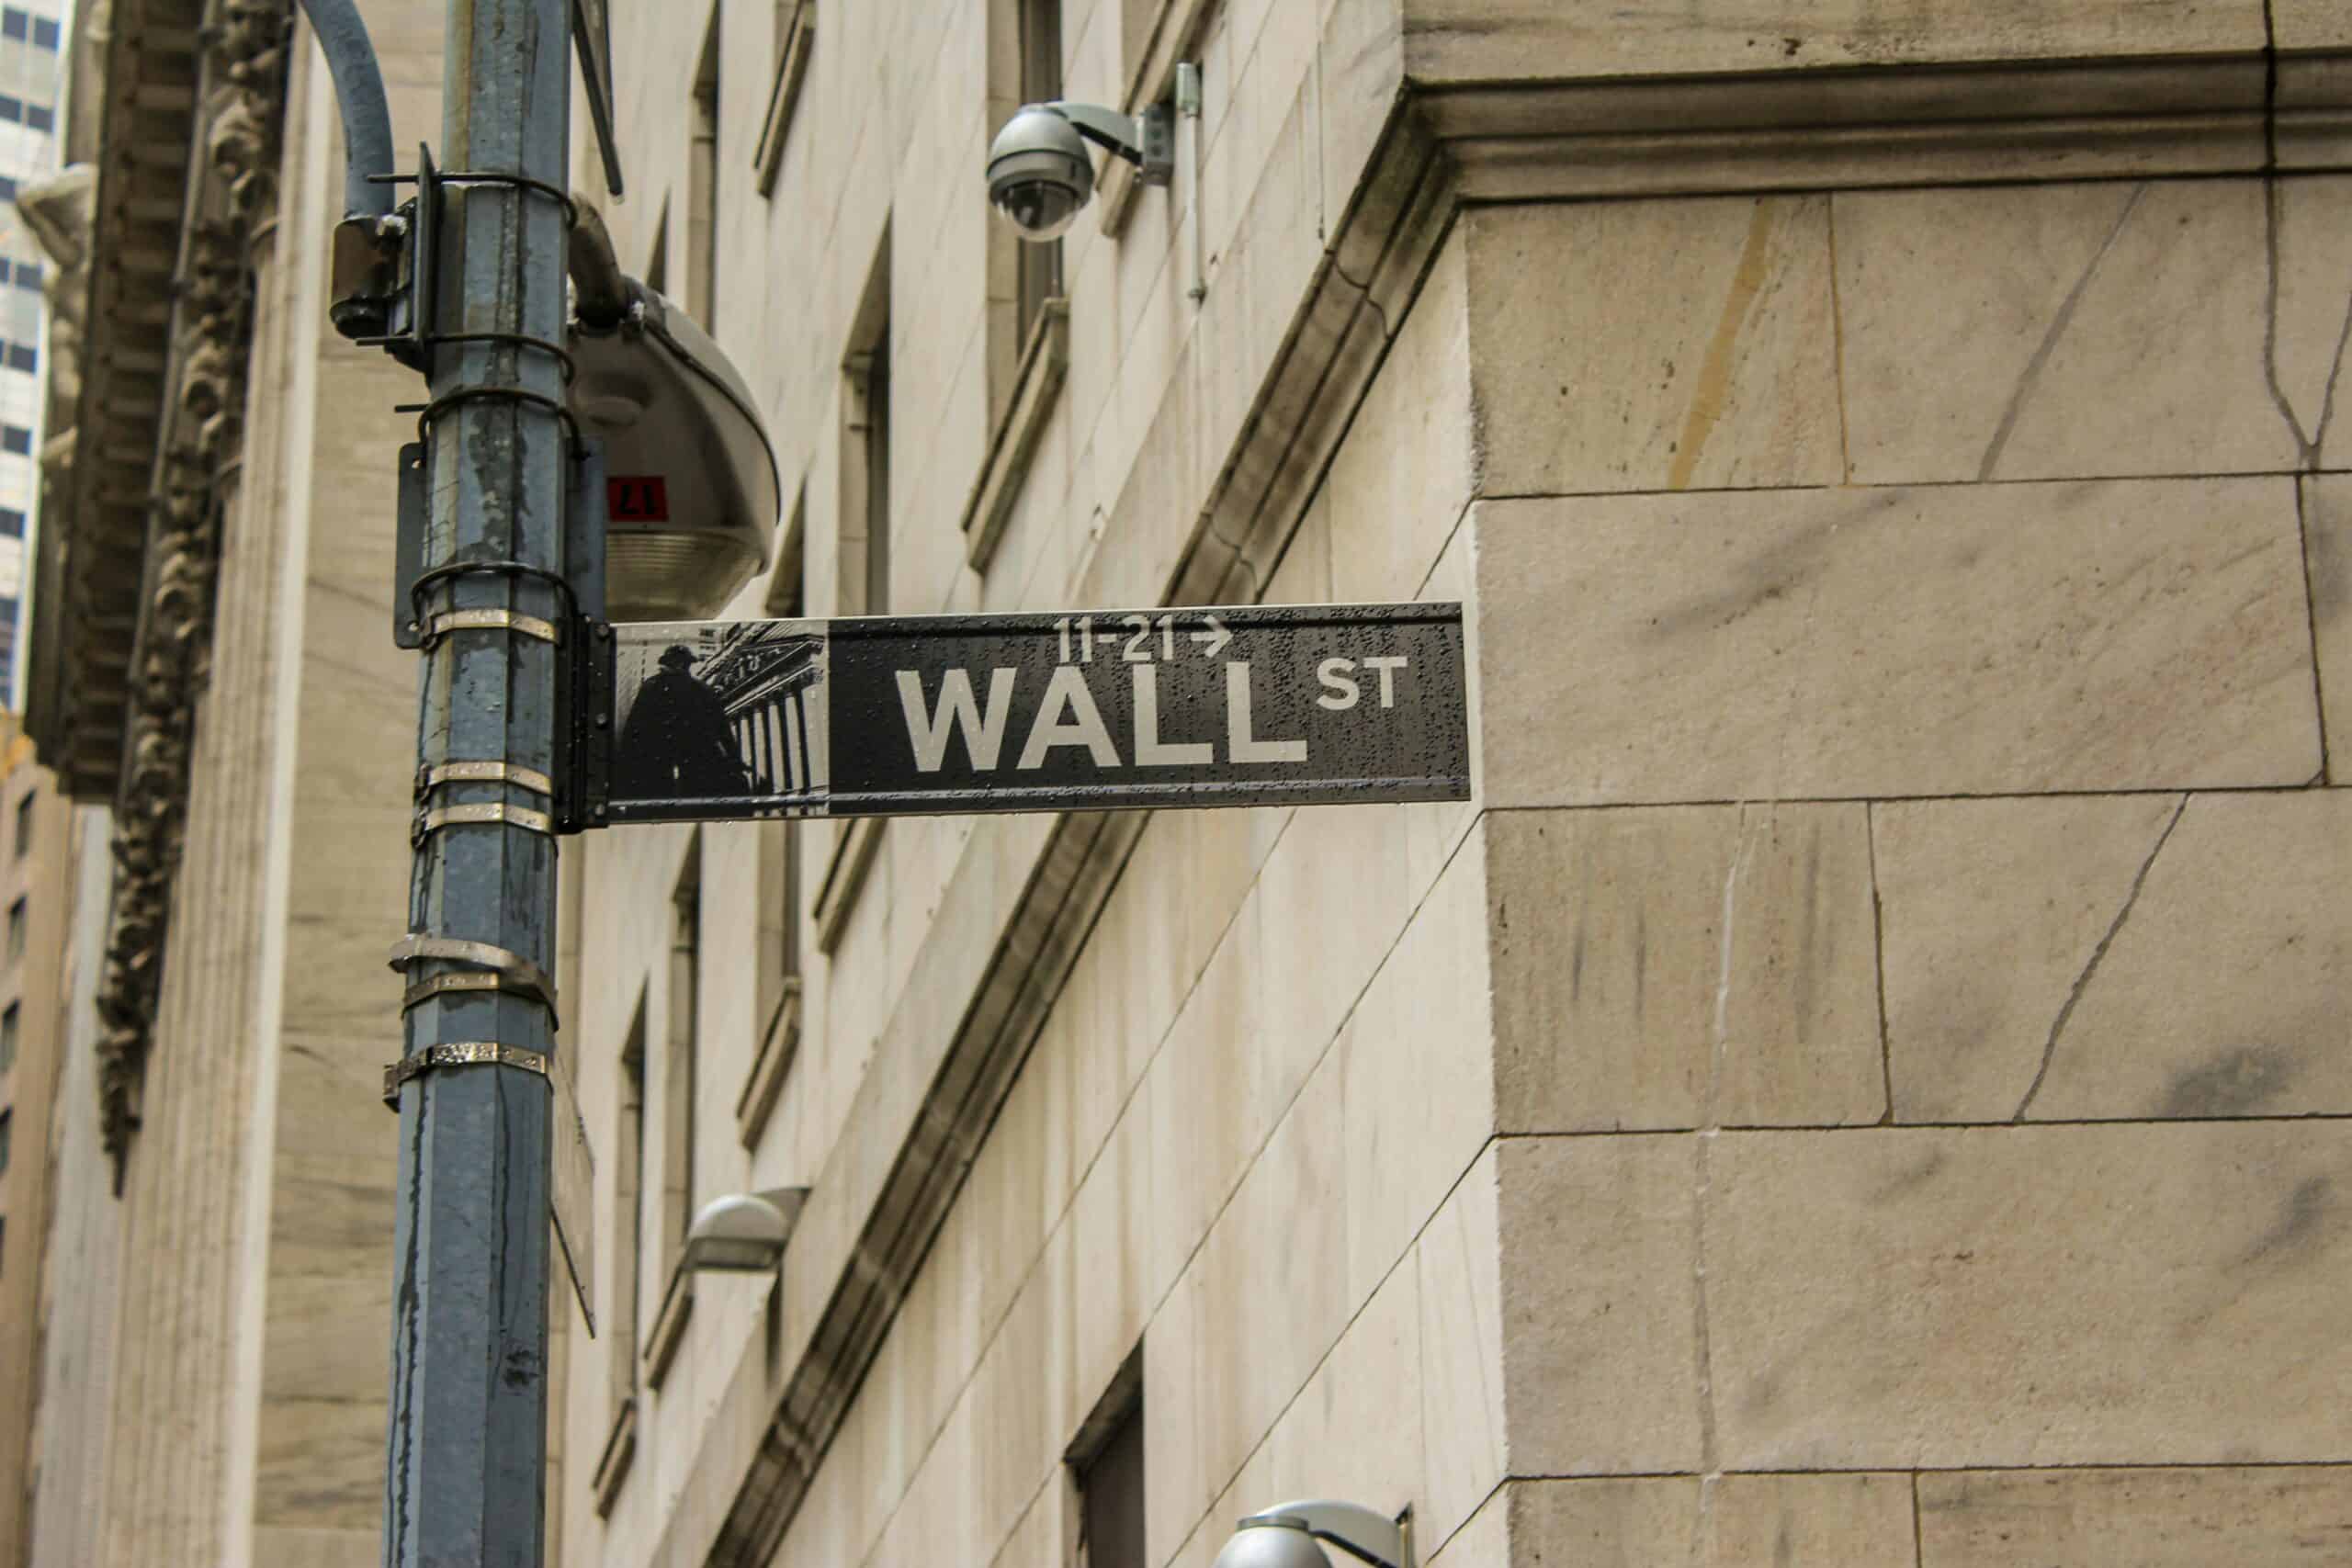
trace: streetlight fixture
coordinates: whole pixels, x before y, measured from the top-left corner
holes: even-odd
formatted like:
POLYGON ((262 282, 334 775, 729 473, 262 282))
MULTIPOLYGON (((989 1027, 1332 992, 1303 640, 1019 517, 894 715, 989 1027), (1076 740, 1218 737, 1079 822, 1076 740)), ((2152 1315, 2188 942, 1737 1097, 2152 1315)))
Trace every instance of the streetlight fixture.
POLYGON ((1408 1509, 1403 1518, 1394 1519, 1352 1503, 1302 1499, 1240 1519, 1233 1535, 1217 1556, 1212 1568, 1332 1568, 1331 1560, 1317 1542, 1329 1542, 1372 1568, 1413 1568, 1408 1509))
POLYGON ((723 1196, 703 1206, 692 1220, 684 1245, 682 1268, 686 1271, 764 1272, 778 1267, 808 1197, 807 1188, 789 1188, 723 1196))

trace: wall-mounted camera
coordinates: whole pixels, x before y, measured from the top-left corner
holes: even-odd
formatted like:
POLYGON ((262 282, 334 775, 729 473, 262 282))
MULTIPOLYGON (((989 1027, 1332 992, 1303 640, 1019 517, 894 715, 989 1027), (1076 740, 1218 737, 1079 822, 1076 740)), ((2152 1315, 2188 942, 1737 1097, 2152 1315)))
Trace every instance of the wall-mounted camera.
POLYGON ((1023 106, 1009 119, 991 143, 987 169, 989 198, 996 210, 1027 243, 1045 243, 1063 235, 1092 196, 1095 180, 1089 141, 1136 164, 1144 184, 1166 186, 1174 174, 1172 108, 1159 105, 1136 118, 1097 106, 1057 101, 1023 106))

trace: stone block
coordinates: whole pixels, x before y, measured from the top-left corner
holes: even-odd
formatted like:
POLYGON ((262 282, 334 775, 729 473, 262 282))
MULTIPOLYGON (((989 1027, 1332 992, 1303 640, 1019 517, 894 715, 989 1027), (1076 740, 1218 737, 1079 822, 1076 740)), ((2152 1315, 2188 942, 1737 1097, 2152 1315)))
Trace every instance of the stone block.
POLYGON ((1865 1469, 2296 1461, 2335 1460, 2352 1444, 2352 1404, 2315 1393, 2352 1381, 2352 1344, 2338 1330, 2352 1269, 2352 1144, 2340 1122, 2261 1122, 1724 1134, 1714 1141, 1704 1238, 1712 1381, 1720 1464, 1736 1469, 1865 1469))
POLYGON ((1488 807, 2303 784, 2320 767, 2309 626, 2290 480, 2275 478, 1484 502, 1476 507, 1483 784, 1488 807))
POLYGON ((1332 462, 1321 492, 1330 532, 1331 598, 1340 603, 1409 600, 1418 593, 1471 498, 1475 468, 1471 376, 1464 246, 1457 242, 1442 248, 1332 462))
POLYGON ((1697 1210, 1709 1140, 1682 1136, 1506 1139, 1498 1145, 1501 1267, 1501 1317, 1511 1472, 1544 1475, 1653 1473, 1699 1470, 1702 1464, 1697 1210))
POLYGON ((1414 1250, 1419 1312, 1421 1430, 1424 1478, 1419 1495, 1419 1527, 1426 1540, 1442 1540, 1476 1510, 1504 1477, 1508 1461, 1498 1156, 1491 1148, 1470 1170, 1424 1231, 1414 1250))
POLYGON ((2135 1568, 2321 1568, 2352 1560, 2352 1467, 2150 1469, 1924 1474, 1919 1477, 1919 1568, 2005 1568, 2028 1562, 2037 1568, 2099 1568, 2120 1562, 2135 1568))
POLYGON ((1416 1548, 1432 1568, 1511 1568, 1511 1538, 1510 1523, 1510 1485, 1498 1488, 1468 1521, 1446 1540, 1431 1540, 1416 1527, 1416 1548))
POLYGON ((1391 1272, 1494 1129, 1483 856, 1475 846, 1451 864, 1368 987, 1324 1072, 1334 1070, 1343 1085, 1346 1173, 1344 1281, 1350 1308, 1364 1301, 1391 1272))
POLYGON ((2343 0, 2272 0, 2270 10, 2275 45, 2281 52, 2342 49, 2352 44, 2352 7, 2343 0))
POLYGON ((2324 729, 2329 739, 2328 782, 2337 785, 2352 784, 2352 482, 2335 476, 2315 476, 2303 480, 2304 520, 2310 591, 2324 729))
POLYGON ((1884 923, 1890 1068, 1899 1122, 2181 1118, 2352 1112, 2352 1057, 2346 1055, 2343 999, 2352 987, 2352 795, 2327 792, 1896 803, 1875 807, 1884 923))
POLYGON ((1577 1132, 1780 1123, 1876 1122, 1884 1112, 1867 807, 1836 805, 1498 813, 1487 818, 1498 1123, 1507 1132, 1577 1132))
POLYGON ((2266 46, 2265 13, 2259 0, 2227 0, 2196 6, 2150 6, 2139 0, 1990 0, 1962 7, 1920 4, 1888 6, 1865 0, 1828 0, 1794 14, 1770 0, 1731 0, 1704 6, 1617 10, 1556 5, 1553 0, 1406 0, 1407 74, 1428 84, 1906 65, 1984 61, 2257 52, 2266 46))
POLYGON ((1840 324, 1853 478, 1872 483, 2292 470, 2313 461, 2335 381, 2346 301, 2338 260, 2352 229, 2352 180, 2301 177, 2268 186, 2256 180, 2052 185, 1839 194, 1835 199, 1840 324))
POLYGON ((1484 494, 1499 495, 1835 484, 1842 476, 1827 197, 1775 197, 1475 208, 1465 220, 1472 358, 1481 420, 1484 494))
POLYGON ((1423 1475, 1421 1357, 1419 1270, 1409 1254, 1372 1296, 1284 1413, 1265 1445, 1270 1454, 1268 1495, 1271 1500, 1311 1496, 1345 1497, 1393 1513, 1419 1498, 1423 1475))
POLYGON ((1573 1563, 1577 1568, 1652 1568, 1652 1564, 1692 1564, 1709 1568, 1888 1568, 1912 1562, 1914 1535, 1911 1483, 1908 1475, 1861 1473, 1515 1482, 1509 1486, 1511 1541, 1524 1562, 1573 1563))

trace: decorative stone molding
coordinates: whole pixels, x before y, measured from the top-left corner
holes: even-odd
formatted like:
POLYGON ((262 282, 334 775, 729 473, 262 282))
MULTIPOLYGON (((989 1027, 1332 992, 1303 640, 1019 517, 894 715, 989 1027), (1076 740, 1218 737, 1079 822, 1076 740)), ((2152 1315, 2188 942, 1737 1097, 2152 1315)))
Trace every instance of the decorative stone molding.
POLYGON ((784 145, 802 93, 816 31, 818 0, 796 0, 787 17, 779 16, 775 76, 752 162, 761 196, 772 197, 780 171, 784 145))
MULTIPOLYGON (((282 0, 216 0, 206 16, 171 324, 166 394, 152 451, 153 479, 115 807, 111 910, 97 994, 101 1127, 119 1190, 151 1048, 186 812, 196 708, 208 675, 222 517, 234 491, 243 448, 253 309, 252 246, 273 220, 291 10, 282 0)), ((94 358, 121 353, 130 324, 94 315, 89 342, 94 358)), ((98 208, 107 211, 115 170, 99 175, 98 208)), ((116 32, 117 47, 135 47, 130 17, 116 32)), ((102 456, 126 465, 134 454, 116 447, 102 456)))

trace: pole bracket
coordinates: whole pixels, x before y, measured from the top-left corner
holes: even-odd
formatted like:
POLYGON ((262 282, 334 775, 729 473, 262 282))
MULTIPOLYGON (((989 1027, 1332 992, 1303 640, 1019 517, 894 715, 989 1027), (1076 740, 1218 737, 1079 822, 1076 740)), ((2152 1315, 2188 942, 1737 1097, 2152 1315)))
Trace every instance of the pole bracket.
POLYGON ((550 798, 556 791, 549 774, 517 764, 502 761, 461 761, 430 765, 419 770, 418 794, 423 795, 448 784, 469 783, 503 784, 550 798))
POLYGON ((552 837, 557 831, 553 818, 547 813, 517 806, 497 803, 448 806, 422 811, 417 815, 412 835, 412 846, 420 846, 427 836, 447 828, 456 826, 502 825, 552 837))
POLYGON ((426 617, 419 635, 420 645, 429 647, 449 633, 463 630, 506 630, 560 647, 561 637, 558 625, 547 619, 503 608, 463 608, 438 612, 426 617))
POLYGON ((410 1080, 430 1071, 448 1067, 488 1065, 517 1068, 552 1079, 553 1068, 549 1055, 537 1051, 489 1042, 464 1042, 435 1044, 420 1048, 384 1068, 382 1098, 388 1109, 397 1110, 401 1089, 410 1080))
MULTIPOLYGON (((553 1014, 557 1008, 557 991, 542 969, 529 959, 490 943, 412 933, 394 945, 388 957, 388 966, 402 973, 417 963, 431 961, 461 964, 505 982, 495 986, 448 986, 444 990, 495 989, 526 996, 541 1002, 553 1014)), ((431 981, 424 981, 412 987, 412 994, 431 981)))

